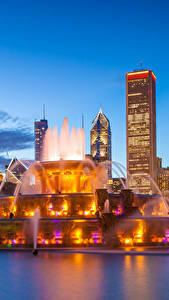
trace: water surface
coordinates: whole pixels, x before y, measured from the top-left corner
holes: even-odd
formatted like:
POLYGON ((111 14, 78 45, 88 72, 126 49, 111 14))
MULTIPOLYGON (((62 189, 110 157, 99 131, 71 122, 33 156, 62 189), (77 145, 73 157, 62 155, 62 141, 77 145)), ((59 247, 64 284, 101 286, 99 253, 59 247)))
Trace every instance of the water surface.
POLYGON ((169 274, 169 256, 156 255, 148 256, 138 256, 103 254, 91 254, 55 252, 40 252, 38 257, 32 256, 31 252, 25 251, 8 252, 2 251, 0 254, 0 299, 4 300, 13 299, 19 299, 28 300, 32 299, 47 300, 63 300, 91 300, 109 299, 144 300, 169 300, 169 286, 168 282, 169 274))

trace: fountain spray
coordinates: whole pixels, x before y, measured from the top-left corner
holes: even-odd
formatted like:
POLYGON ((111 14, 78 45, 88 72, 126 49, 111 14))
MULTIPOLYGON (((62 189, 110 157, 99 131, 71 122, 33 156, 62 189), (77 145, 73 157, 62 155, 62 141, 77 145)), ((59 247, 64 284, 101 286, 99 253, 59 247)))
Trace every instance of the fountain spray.
POLYGON ((33 252, 32 252, 34 256, 37 256, 38 254, 37 245, 37 241, 38 227, 40 215, 40 213, 39 209, 35 209, 35 213, 33 219, 33 252))

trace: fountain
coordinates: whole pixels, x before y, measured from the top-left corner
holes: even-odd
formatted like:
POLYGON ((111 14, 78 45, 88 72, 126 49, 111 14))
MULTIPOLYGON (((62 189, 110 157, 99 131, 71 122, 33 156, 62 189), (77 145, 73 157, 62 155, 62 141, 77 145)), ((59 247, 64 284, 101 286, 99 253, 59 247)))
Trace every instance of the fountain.
POLYGON ((101 244, 102 239, 96 192, 97 188, 104 188, 107 182, 107 175, 105 167, 95 163, 88 159, 85 159, 84 150, 85 145, 84 138, 84 130, 72 128, 69 134, 68 121, 65 117, 60 135, 59 135, 55 126, 53 130, 49 128, 46 133, 44 143, 43 160, 39 162, 35 161, 24 173, 17 185, 13 196, 9 196, 1 198, 0 215, 3 225, 6 220, 11 227, 11 233, 2 237, 2 245, 31 246, 31 241, 29 232, 30 218, 33 220, 34 228, 34 247, 33 254, 37 256, 37 247, 54 247, 80 245, 89 245, 101 244), (12 231, 12 227, 17 229, 12 231), (77 232, 81 232, 80 236, 77 232))
POLYGON ((104 213, 109 213, 110 212, 110 208, 109 199, 106 199, 104 205, 104 213))
POLYGON ((38 253, 37 247, 37 243, 38 227, 40 215, 40 213, 39 209, 35 209, 35 212, 32 220, 33 222, 33 247, 34 245, 33 250, 33 255, 35 255, 35 257, 38 253))
POLYGON ((50 161, 69 160, 84 160, 85 156, 85 145, 84 130, 81 128, 77 130, 73 127, 70 134, 69 133, 68 120, 66 117, 63 122, 60 137, 55 126, 52 132, 50 128, 48 128, 48 129, 45 136, 44 142, 43 161, 50 161))
POLYGON ((32 240, 30 236, 30 220, 32 219, 34 231, 33 248, 33 254, 38 255, 37 248, 71 246, 93 246, 103 244, 103 236, 109 232, 109 240, 111 240, 113 234, 121 245, 130 245, 148 243, 154 243, 162 241, 169 242, 169 231, 168 204, 160 193, 160 203, 162 203, 162 215, 154 214, 155 210, 160 210, 157 204, 159 204, 159 196, 155 195, 142 195, 138 193, 136 185, 133 178, 128 174, 129 181, 124 182, 120 177, 125 177, 125 170, 123 166, 117 162, 113 162, 96 163, 89 159, 85 159, 85 142, 83 129, 77 129, 73 128, 69 133, 68 121, 65 117, 60 135, 56 128, 47 130, 44 141, 43 161, 35 161, 30 167, 25 170, 24 174, 17 184, 14 195, 4 196, 0 196, 0 247, 30 247, 32 250, 32 240), (116 175, 120 178, 123 188, 120 194, 113 194, 106 187, 108 186, 107 165, 111 164, 116 175), (151 208, 153 206, 152 213, 147 215, 147 207, 151 208), (135 192, 132 191, 130 183, 132 180, 135 187, 135 192), (155 224, 158 225, 156 230, 155 224))

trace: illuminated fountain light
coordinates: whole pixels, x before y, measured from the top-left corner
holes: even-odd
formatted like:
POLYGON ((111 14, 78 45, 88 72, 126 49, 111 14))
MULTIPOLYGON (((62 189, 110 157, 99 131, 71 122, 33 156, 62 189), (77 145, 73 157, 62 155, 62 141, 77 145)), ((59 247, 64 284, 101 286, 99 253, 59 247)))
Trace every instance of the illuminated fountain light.
POLYGON ((94 232, 93 234, 92 232, 92 237, 91 237, 94 244, 101 244, 102 243, 102 239, 100 233, 98 232, 94 232))
POLYGON ((33 246, 34 252, 37 248, 37 244, 38 232, 38 227, 39 223, 40 213, 39 209, 35 209, 35 211, 32 219, 33 225, 33 246))
POLYGON ((48 161, 69 160, 84 160, 85 156, 85 141, 84 130, 81 128, 77 130, 76 130, 74 126, 69 134, 68 119, 64 118, 63 124, 62 126, 60 135, 59 135, 56 127, 54 127, 52 131, 49 127, 46 132, 44 140, 43 151, 43 161, 48 161))
POLYGON ((81 228, 77 228, 73 231, 72 235, 72 239, 73 243, 77 244, 81 244, 83 242, 82 233, 83 235, 82 230, 81 228))
POLYGON ((106 199, 104 205, 104 213, 110 213, 110 204, 109 199, 106 199))
POLYGON ((162 242, 167 243, 169 243, 169 230, 167 230, 164 237, 163 236, 162 242))
POLYGON ((63 236, 61 232, 57 230, 54 235, 53 242, 56 244, 62 244, 63 243, 62 238, 63 240, 63 236))

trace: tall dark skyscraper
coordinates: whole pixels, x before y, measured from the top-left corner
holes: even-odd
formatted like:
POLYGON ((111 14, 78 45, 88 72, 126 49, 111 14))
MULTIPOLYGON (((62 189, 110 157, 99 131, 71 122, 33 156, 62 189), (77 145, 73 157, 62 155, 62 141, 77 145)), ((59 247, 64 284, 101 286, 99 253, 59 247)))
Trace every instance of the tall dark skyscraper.
MULTIPOLYGON (((90 133, 90 137, 91 155, 93 160, 99 162, 107 161, 111 161, 111 134, 110 123, 106 116, 103 114, 101 108, 100 109, 100 110, 93 122, 92 127, 90 133)), ((108 174, 110 178, 111 176, 111 172, 109 169, 108 174)))
POLYGON ((35 160, 40 161, 42 160, 43 142, 43 138, 44 140, 45 133, 48 128, 48 122, 45 118, 45 114, 44 113, 44 118, 39 121, 35 121, 34 125, 35 135, 35 160))
POLYGON ((149 179, 149 176, 156 181, 156 78, 151 70, 143 70, 137 71, 130 72, 126 74, 126 118, 127 140, 127 168, 128 172, 132 175, 136 182, 137 186, 141 193, 149 193, 153 192, 152 180, 149 179), (148 173, 148 176, 143 175, 148 173))

